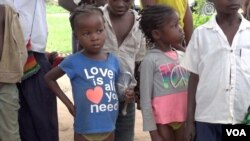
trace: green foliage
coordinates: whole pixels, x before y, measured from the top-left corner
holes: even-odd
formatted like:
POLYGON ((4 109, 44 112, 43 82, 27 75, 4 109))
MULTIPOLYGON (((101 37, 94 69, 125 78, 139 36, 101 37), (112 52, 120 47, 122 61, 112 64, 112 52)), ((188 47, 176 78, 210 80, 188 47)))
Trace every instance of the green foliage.
POLYGON ((193 16, 193 20, 194 28, 195 28, 205 23, 209 20, 211 16, 209 16, 198 14, 193 13, 192 16, 193 16))
POLYGON ((194 8, 196 12, 195 12, 191 15, 193 16, 193 20, 194 28, 195 28, 205 23, 209 20, 211 16, 206 15, 202 12, 204 12, 203 9, 206 4, 208 0, 196 0, 197 4, 195 8, 194 8))
POLYGON ((201 14, 203 6, 205 5, 206 1, 207 0, 196 0, 197 4, 194 8, 196 12, 196 14, 201 14))

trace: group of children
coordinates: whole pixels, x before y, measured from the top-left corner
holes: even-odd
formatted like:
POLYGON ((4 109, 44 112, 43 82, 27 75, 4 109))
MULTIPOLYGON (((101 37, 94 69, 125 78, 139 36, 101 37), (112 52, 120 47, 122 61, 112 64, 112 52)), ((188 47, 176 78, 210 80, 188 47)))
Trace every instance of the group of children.
POLYGON ((176 49, 176 44, 182 43, 185 38, 185 34, 179 23, 179 13, 169 6, 157 5, 148 6, 142 9, 140 17, 131 8, 132 0, 108 0, 108 4, 101 8, 89 5, 82 5, 75 8, 70 15, 70 19, 73 35, 77 40, 81 50, 65 59, 45 75, 45 81, 54 94, 65 104, 74 118, 74 141, 133 141, 134 133, 135 108, 134 101, 135 94, 134 89, 137 83, 135 77, 136 65, 140 65, 140 102, 143 120, 143 131, 149 131, 152 141, 181 141, 185 140, 206 141, 223 141, 222 137, 223 127, 228 124, 238 124, 242 123, 250 105, 250 96, 248 92, 250 81, 250 43, 249 39, 250 31, 250 23, 238 11, 242 5, 242 0, 212 0, 218 13, 207 22, 194 30, 185 53, 176 49), (66 73, 71 81, 74 105, 55 81, 66 73), (117 86, 127 73, 131 74, 129 82, 122 88, 117 86), (122 115, 123 107, 127 107, 127 115, 122 115))

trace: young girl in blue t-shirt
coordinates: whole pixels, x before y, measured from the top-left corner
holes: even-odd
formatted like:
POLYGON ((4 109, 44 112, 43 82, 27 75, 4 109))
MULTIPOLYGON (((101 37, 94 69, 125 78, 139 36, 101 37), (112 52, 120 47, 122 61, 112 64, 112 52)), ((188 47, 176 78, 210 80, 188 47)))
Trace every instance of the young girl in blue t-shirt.
POLYGON ((74 140, 77 141, 113 141, 114 135, 113 133, 118 113, 118 98, 115 86, 117 80, 120 72, 118 59, 112 53, 104 53, 102 50, 105 40, 103 13, 98 8, 91 6, 83 6, 75 9, 71 15, 70 20, 71 26, 74 32, 74 36, 78 39, 79 43, 83 50, 72 55, 63 60, 63 61, 59 66, 54 68, 46 74, 45 78, 47 83, 50 88, 67 107, 69 111, 74 117, 74 133, 75 131, 74 140), (56 80, 66 73, 71 82, 74 102, 74 105, 61 89, 57 83, 56 80))

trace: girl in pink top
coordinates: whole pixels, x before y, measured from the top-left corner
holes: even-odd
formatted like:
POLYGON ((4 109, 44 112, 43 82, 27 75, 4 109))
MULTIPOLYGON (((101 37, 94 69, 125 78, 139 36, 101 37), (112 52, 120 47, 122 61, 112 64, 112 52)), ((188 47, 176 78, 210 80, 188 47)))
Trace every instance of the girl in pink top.
POLYGON ((148 41, 148 45, 152 47, 145 56, 141 65, 140 84, 141 99, 140 99, 143 118, 143 131, 149 131, 152 141, 181 141, 183 138, 183 131, 184 127, 183 123, 186 119, 187 87, 188 72, 179 66, 180 59, 182 58, 183 52, 179 51, 172 47, 173 44, 178 44, 184 40, 184 34, 179 24, 179 17, 176 11, 169 7, 165 6, 155 5, 142 10, 142 15, 140 23, 140 26, 148 41))

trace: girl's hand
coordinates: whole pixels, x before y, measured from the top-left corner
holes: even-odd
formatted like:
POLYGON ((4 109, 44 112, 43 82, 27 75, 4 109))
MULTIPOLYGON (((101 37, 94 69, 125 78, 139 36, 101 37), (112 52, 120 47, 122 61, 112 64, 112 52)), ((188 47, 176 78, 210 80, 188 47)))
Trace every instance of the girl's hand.
POLYGON ((135 93, 133 88, 128 88, 125 90, 125 94, 124 98, 125 102, 129 103, 134 101, 135 99, 135 93))
POLYGON ((74 118, 75 116, 75 108, 73 104, 71 102, 67 107, 70 113, 74 118))

